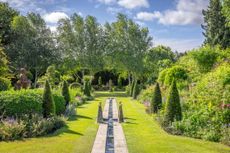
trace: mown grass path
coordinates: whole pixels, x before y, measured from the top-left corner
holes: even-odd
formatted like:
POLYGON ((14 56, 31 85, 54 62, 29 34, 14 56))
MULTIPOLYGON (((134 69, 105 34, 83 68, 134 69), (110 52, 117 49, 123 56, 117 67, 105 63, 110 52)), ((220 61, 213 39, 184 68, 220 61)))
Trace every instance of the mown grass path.
POLYGON ((45 137, 35 138, 28 139, 11 142, 0 142, 0 153, 90 153, 93 145, 98 127, 95 121, 97 114, 97 109, 99 101, 104 103, 106 98, 111 97, 117 97, 117 102, 123 101, 123 108, 125 117, 127 117, 126 122, 122 124, 125 135, 128 147, 129 153, 230 153, 230 147, 218 143, 214 143, 186 137, 176 136, 170 135, 163 131, 158 124, 151 116, 145 113, 145 109, 143 105, 125 96, 125 94, 121 92, 116 93, 97 92, 96 94, 97 98, 93 101, 83 105, 78 108, 78 119, 73 119, 72 121, 68 121, 68 126, 57 131, 53 134, 45 137))
POLYGON ((34 138, 21 140, 12 142, 0 142, 0 153, 90 153, 92 148, 96 133, 98 128, 98 123, 97 125, 95 121, 97 114, 97 110, 99 101, 104 102, 106 98, 102 98, 98 97, 94 101, 88 102, 88 103, 78 107, 77 112, 78 116, 77 119, 72 119, 72 121, 68 121, 68 126, 57 131, 53 134, 45 137, 34 138))
POLYGON ((230 147, 217 143, 210 142, 186 137, 170 135, 163 131, 155 120, 150 115, 146 114, 144 106, 136 101, 126 97, 119 97, 118 100, 123 102, 123 108, 125 117, 127 117, 126 121, 123 125, 123 127, 127 142, 129 152, 132 153, 230 153, 230 147))

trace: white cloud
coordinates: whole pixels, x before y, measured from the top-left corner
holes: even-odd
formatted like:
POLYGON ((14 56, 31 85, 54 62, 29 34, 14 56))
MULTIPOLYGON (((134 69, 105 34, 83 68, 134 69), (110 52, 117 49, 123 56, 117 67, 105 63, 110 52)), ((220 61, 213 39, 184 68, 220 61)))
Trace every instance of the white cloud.
MULTIPOLYGON (((149 7, 149 3, 148 0, 97 0, 98 2, 108 5, 116 4, 120 6, 128 9, 132 9, 144 7, 149 7)), ((97 9, 99 6, 100 5, 96 5, 97 9)))
POLYGON ((135 21, 138 25, 142 27, 146 27, 146 24, 143 22, 139 21, 135 21))
POLYGON ((47 25, 47 27, 52 31, 50 32, 54 32, 53 33, 57 31, 57 26, 56 25, 52 26, 53 25, 47 25))
POLYGON ((60 19, 65 18, 69 18, 67 14, 63 12, 51 12, 53 13, 46 14, 43 16, 44 20, 48 23, 57 23, 60 19))
POLYGON ((144 12, 139 12, 136 16, 135 18, 139 20, 148 21, 152 21, 155 17, 156 19, 156 15, 154 13, 144 12))
POLYGON ((123 7, 129 9, 131 9, 143 7, 149 7, 149 5, 148 0, 118 0, 118 4, 123 7))
POLYGON ((97 0, 100 2, 106 4, 111 4, 117 1, 115 0, 97 0))
POLYGON ((0 0, 0 2, 5 2, 9 3, 10 6, 22 12, 22 13, 26 13, 31 11, 35 11, 39 13, 44 13, 45 11, 46 10, 39 8, 41 9, 37 10, 39 7, 39 5, 37 1, 35 0, 0 0))
POLYGON ((203 20, 202 10, 207 8, 209 0, 178 0, 176 5, 176 9, 172 10, 167 10, 163 12, 156 11, 152 13, 146 12, 141 12, 137 14, 136 18, 142 20, 148 21, 152 20, 157 19, 159 23, 166 25, 181 25, 196 24, 200 24, 204 21, 203 20))
POLYGON ((105 10, 108 12, 112 14, 118 14, 116 13, 120 12, 124 10, 122 8, 110 7, 109 7, 105 10))
POLYGON ((200 47, 203 41, 204 40, 198 39, 178 39, 174 38, 176 39, 160 38, 155 38, 153 41, 154 46, 161 45, 163 45, 171 47, 173 51, 183 52, 196 48, 200 47))

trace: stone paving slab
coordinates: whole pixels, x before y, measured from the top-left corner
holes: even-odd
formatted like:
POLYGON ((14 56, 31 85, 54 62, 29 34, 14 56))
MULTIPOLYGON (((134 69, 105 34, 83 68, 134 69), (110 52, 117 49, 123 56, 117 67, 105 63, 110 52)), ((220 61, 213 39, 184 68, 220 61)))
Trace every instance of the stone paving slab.
MULTIPOLYGON (((114 143, 115 153, 128 153, 128 150, 126 141, 125 136, 123 131, 122 126, 119 122, 114 122, 114 143)), ((117 99, 113 99, 113 109, 114 119, 118 119, 118 111, 117 107, 118 107, 116 100, 117 99)))
MULTIPOLYGON (((91 153, 105 153, 106 140, 107 130, 107 124, 103 123, 104 124, 100 124, 98 129, 96 137, 94 143, 91 153)), ((105 107, 104 105, 103 115, 104 119, 108 119, 109 102, 109 100, 106 100, 105 107)))

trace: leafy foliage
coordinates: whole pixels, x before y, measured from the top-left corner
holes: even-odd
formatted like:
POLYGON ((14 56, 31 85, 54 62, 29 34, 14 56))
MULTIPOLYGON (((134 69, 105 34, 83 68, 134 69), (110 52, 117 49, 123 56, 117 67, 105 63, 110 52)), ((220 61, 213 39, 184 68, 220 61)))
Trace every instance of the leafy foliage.
POLYGON ((134 83, 134 84, 132 97, 134 98, 132 99, 136 99, 140 92, 140 86, 136 80, 134 83))
POLYGON ((227 24, 230 28, 230 6, 229 8, 230 4, 230 0, 223 0, 223 14, 225 15, 227 22, 227 24))
POLYGON ((3 78, 0 77, 0 91, 5 91, 10 89, 11 83, 9 79, 3 78))
POLYGON ((166 105, 165 116, 164 121, 165 119, 166 124, 172 123, 174 120, 179 121, 182 119, 182 112, 181 107, 179 94, 177 89, 176 82, 177 81, 173 80, 170 88, 169 94, 166 105))
POLYGON ((44 73, 48 66, 53 63, 57 62, 60 56, 59 51, 55 49, 55 45, 54 40, 51 35, 51 31, 47 28, 45 22, 39 14, 30 13, 26 16, 15 16, 11 24, 12 29, 15 34, 14 39, 11 39, 11 43, 6 47, 6 53, 11 61, 11 65, 17 69, 25 67, 33 73, 34 78, 33 82, 35 87, 38 77, 39 76, 44 73))
POLYGON ((84 83, 83 92, 85 96, 90 97, 91 97, 91 92, 90 88, 91 84, 90 86, 90 81, 89 80, 85 80, 84 83))
POLYGON ((153 94, 153 98, 151 102, 151 112, 153 113, 157 113, 162 106, 162 99, 160 87, 158 81, 155 86, 153 94))
POLYGON ((209 46, 205 46, 205 47, 200 48, 197 50, 190 52, 190 53, 194 59, 198 64, 198 65, 201 70, 201 72, 206 72, 210 70, 211 70, 211 69, 217 61, 218 56, 218 52, 220 52, 220 49, 216 47, 214 48, 209 46))
POLYGON ((55 110, 57 115, 63 115, 65 113, 66 103, 65 98, 61 95, 57 93, 53 93, 52 96, 53 94, 53 98, 55 105, 56 110, 55 110))
POLYGON ((102 86, 102 80, 101 75, 98 79, 98 85, 101 86, 102 86))
POLYGON ((60 128, 66 125, 65 120, 64 118, 60 117, 56 117, 46 118, 48 119, 43 118, 39 115, 33 115, 30 117, 26 115, 25 115, 21 118, 19 119, 9 118, 1 120, 0 125, 0 140, 8 141, 11 140, 15 140, 24 138, 28 138, 32 137, 41 136, 51 133, 60 128))
POLYGON ((159 78, 158 81, 162 83, 161 84, 165 85, 166 86, 170 86, 172 81, 172 80, 176 79, 174 80, 179 81, 185 80, 189 77, 188 76, 186 69, 183 68, 183 67, 175 65, 176 66, 174 66, 170 68, 168 68, 164 70, 159 74, 159 78))
POLYGON ((122 88, 122 77, 120 75, 118 78, 118 88, 122 88))
POLYGON ((18 15, 19 13, 10 7, 9 7, 8 3, 6 3, 0 2, 0 21, 1 25, 0 32, 1 43, 4 45, 8 45, 11 41, 11 40, 13 37, 13 31, 11 27, 11 23, 14 17, 18 15))
POLYGON ((54 116, 56 114, 56 110, 55 105, 52 94, 50 85, 48 81, 46 81, 45 86, 43 97, 43 102, 42 106, 43 110, 43 114, 44 118, 49 118, 47 117, 54 116))
POLYGON ((0 77, 4 77, 7 76, 9 70, 8 65, 8 60, 6 54, 5 55, 4 50, 1 46, 1 43, 0 45, 0 77))
POLYGON ((205 40, 205 44, 208 44, 212 46, 219 45, 223 48, 226 48, 230 46, 230 42, 229 38, 230 34, 230 28, 226 26, 227 22, 226 23, 226 19, 222 12, 222 5, 220 0, 210 0, 210 2, 207 10, 203 11, 204 19, 205 24, 202 25, 203 29, 205 30, 204 35, 206 39, 205 40))
POLYGON ((40 95, 33 91, 27 90, 22 90, 20 91, 8 91, 0 93, 0 114, 5 116, 8 117, 12 117, 21 116, 25 114, 31 114, 35 113, 40 114, 42 113, 42 98, 40 95))
POLYGON ((68 85, 67 81, 64 81, 63 84, 62 90, 62 94, 65 99, 65 105, 66 107, 69 103, 71 99, 70 98, 69 88, 68 85))
MULTIPOLYGON (((163 46, 159 46, 152 48, 146 53, 144 61, 145 61, 144 66, 146 67, 147 77, 151 77, 155 80, 158 76, 159 72, 166 68, 167 68, 171 66, 175 58, 175 56, 171 49, 171 48, 163 46)), ((152 80, 151 84, 153 82, 152 80)))

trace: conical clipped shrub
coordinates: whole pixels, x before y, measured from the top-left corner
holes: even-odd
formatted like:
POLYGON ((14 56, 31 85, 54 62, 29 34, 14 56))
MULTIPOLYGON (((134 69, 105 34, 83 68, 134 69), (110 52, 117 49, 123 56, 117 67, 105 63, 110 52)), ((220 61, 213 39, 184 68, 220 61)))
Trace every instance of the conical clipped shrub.
POLYGON ((162 104, 162 99, 160 87, 158 82, 157 82, 154 89, 152 102, 151 103, 151 112, 153 113, 157 113, 160 108, 161 108, 162 104))
POLYGON ((109 81, 109 91, 112 92, 113 92, 113 83, 111 79, 109 81))
POLYGON ((120 75, 118 78, 118 87, 121 88, 122 88, 122 77, 120 75))
POLYGON ((64 98, 66 103, 65 106, 69 105, 70 100, 71 100, 70 96, 69 89, 67 81, 65 81, 63 82, 62 91, 62 95, 64 98))
POLYGON ((98 85, 101 86, 102 86, 102 80, 101 75, 98 79, 98 85))
POLYGON ((164 119, 166 124, 170 124, 171 123, 175 120, 178 121, 182 119, 182 113, 181 109, 179 93, 177 87, 176 82, 177 81, 173 80, 170 88, 169 95, 169 96, 167 100, 165 113, 165 117, 164 119))
POLYGON ((46 79, 45 87, 43 95, 43 105, 42 103, 43 111, 43 117, 46 118, 52 116, 54 116, 56 111, 55 112, 56 107, 55 109, 55 104, 53 99, 50 85, 48 81, 46 79))
POLYGON ((98 114, 97 119, 97 123, 102 123, 103 121, 103 114, 101 102, 100 101, 98 108, 98 114))
POLYGON ((124 117, 123 112, 122 103, 120 101, 119 106, 118 114, 119 122, 124 122, 124 117))
POLYGON ((132 94, 133 99, 136 99, 139 93, 140 89, 139 85, 138 85, 137 81, 135 81, 133 91, 133 96, 132 94))
POLYGON ((84 83, 83 92, 85 96, 90 97, 91 97, 91 93, 90 88, 91 88, 90 81, 89 80, 85 80, 84 83))

